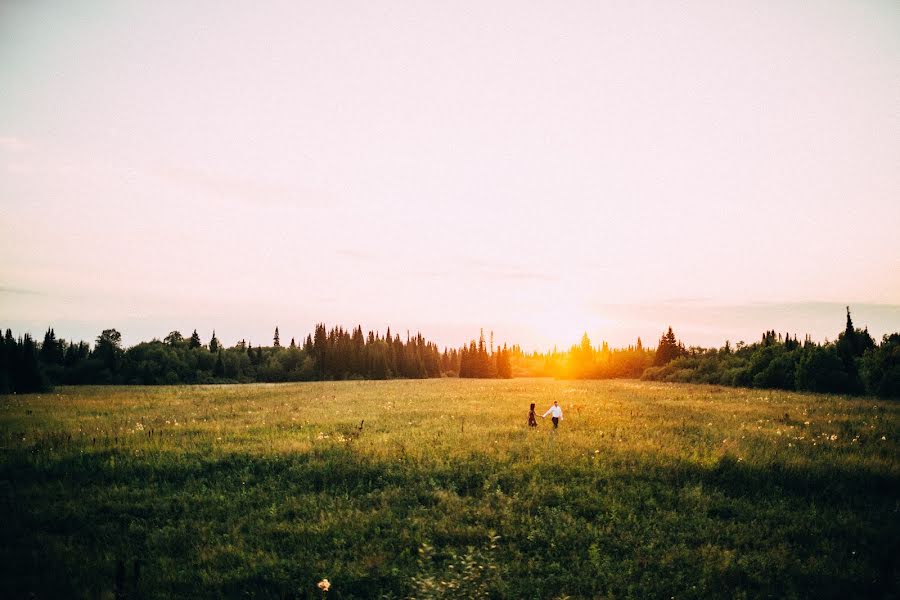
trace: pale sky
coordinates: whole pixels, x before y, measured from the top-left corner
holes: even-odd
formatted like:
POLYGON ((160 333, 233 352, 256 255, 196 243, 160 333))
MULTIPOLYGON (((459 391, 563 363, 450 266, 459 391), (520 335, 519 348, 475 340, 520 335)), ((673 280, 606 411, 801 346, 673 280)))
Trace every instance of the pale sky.
POLYGON ((284 338, 305 336, 317 321, 378 329, 419 330, 442 345, 461 345, 482 327, 528 349, 575 343, 583 332, 616 345, 655 340, 670 323, 686 344, 722 345, 725 339, 752 341, 766 328, 833 339, 843 326, 845 303, 874 335, 900 330, 900 5, 895 1, 674 2, 79 2, 0 2, 0 326, 40 334, 51 324, 62 337, 92 339, 105 327, 119 328, 127 344, 197 327, 206 342, 213 327, 228 345, 240 338, 269 343, 275 324, 284 338))

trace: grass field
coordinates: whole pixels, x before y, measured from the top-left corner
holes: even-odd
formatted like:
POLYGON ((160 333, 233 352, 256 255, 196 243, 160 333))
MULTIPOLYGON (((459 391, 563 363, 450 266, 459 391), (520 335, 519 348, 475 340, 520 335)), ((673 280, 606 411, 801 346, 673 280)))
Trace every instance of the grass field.
POLYGON ((332 583, 327 598, 382 597, 628 598, 897 597, 900 568, 900 467, 897 463, 900 404, 870 399, 630 381, 581 382, 526 379, 496 381, 444 380, 227 386, 68 388, 43 396, 0 397, 0 566, 3 598, 112 598, 117 585, 132 598, 207 597, 262 598, 322 597, 315 584, 325 577, 332 583), (524 426, 530 401, 543 412, 557 398, 566 413, 558 433, 543 419, 534 432, 524 426))

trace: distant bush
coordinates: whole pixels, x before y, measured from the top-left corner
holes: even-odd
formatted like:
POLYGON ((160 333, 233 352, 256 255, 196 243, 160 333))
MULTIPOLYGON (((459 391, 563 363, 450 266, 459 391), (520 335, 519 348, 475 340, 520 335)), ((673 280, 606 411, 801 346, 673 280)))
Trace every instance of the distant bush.
POLYGON ((892 398, 900 398, 900 332, 889 335, 885 335, 880 346, 866 351, 861 362, 861 374, 868 391, 878 396, 892 398))
POLYGON ((803 390, 826 393, 846 393, 850 391, 850 378, 844 369, 844 365, 833 344, 824 346, 813 346, 805 349, 798 363, 796 375, 796 388, 803 390))

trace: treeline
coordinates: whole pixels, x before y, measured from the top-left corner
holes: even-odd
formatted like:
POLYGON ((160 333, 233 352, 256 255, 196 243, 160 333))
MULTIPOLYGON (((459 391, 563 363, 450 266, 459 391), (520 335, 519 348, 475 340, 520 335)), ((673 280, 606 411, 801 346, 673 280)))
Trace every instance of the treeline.
POLYGON ((757 343, 717 348, 684 347, 670 327, 653 350, 644 347, 640 338, 628 348, 611 349, 605 341, 595 348, 586 333, 570 350, 525 354, 518 345, 495 347, 492 333, 489 344, 483 335, 458 349, 440 349, 420 334, 403 339, 389 330, 383 335, 371 330, 366 335, 359 326, 351 330, 320 324, 298 344, 294 339, 283 346, 277 326, 270 346, 254 346, 242 341, 226 349, 214 333, 205 345, 195 329, 188 339, 176 330, 164 337, 123 349, 120 333, 114 329, 103 330, 92 346, 84 342, 70 342, 56 338, 53 328, 48 329, 41 344, 27 334, 15 339, 8 328, 0 344, 0 393, 24 393, 49 390, 54 384, 175 384, 277 382, 352 379, 429 378, 447 376, 478 378, 507 378, 517 376, 546 376, 581 379, 636 378, 655 381, 686 382, 900 398, 900 333, 887 335, 877 344, 867 330, 854 327, 848 307, 846 326, 835 342, 815 343, 807 336, 802 342, 795 335, 766 331, 757 343))
POLYGON ((513 374, 519 376, 543 376, 582 379, 639 378, 646 368, 653 364, 654 351, 645 349, 639 337, 636 344, 620 349, 611 349, 605 340, 599 347, 594 347, 588 335, 584 334, 579 344, 572 346, 568 351, 560 351, 555 348, 551 351, 546 353, 535 352, 531 354, 524 354, 517 346, 513 346, 511 362, 513 374))
POLYGON ((660 342, 654 366, 643 372, 642 380, 703 383, 732 386, 779 389, 844 394, 868 394, 889 398, 900 398, 900 333, 886 334, 878 345, 867 330, 854 327, 848 307, 845 328, 834 342, 815 343, 808 336, 801 342, 796 335, 766 331, 758 342, 749 345, 741 344, 734 348, 727 341, 724 347, 716 349, 693 348, 687 349, 677 343, 670 329, 660 342))
POLYGON ((494 349, 493 338, 491 333, 490 347, 486 345, 482 329, 477 344, 473 339, 467 347, 463 345, 458 354, 458 376, 465 378, 512 378, 511 358, 513 352, 504 344, 502 348, 494 349))
POLYGON ((298 344, 295 339, 283 346, 277 326, 270 346, 253 346, 244 340, 226 349, 213 331, 208 343, 204 343, 195 329, 187 339, 178 331, 171 332, 162 340, 156 339, 127 348, 123 348, 121 334, 115 329, 103 330, 92 346, 82 341, 76 343, 57 338, 52 328, 47 330, 42 343, 38 345, 28 333, 16 339, 8 328, 0 346, 0 393, 27 393, 50 390, 52 385, 109 384, 133 384, 138 385, 272 382, 354 379, 428 378, 447 376, 474 377, 510 377, 509 350, 485 345, 483 332, 478 341, 458 349, 440 349, 421 335, 407 336, 405 341, 388 329, 384 335, 370 330, 366 335, 359 326, 349 331, 341 327, 328 328, 319 323, 313 332, 298 344))

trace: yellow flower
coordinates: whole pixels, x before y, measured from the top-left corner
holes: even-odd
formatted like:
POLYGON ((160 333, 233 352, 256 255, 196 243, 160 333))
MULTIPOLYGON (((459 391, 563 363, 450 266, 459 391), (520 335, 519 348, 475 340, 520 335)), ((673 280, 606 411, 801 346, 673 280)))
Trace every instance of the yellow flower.
POLYGON ((324 592, 325 592, 329 591, 330 585, 329 579, 325 578, 318 582, 317 587, 323 591, 324 592))

